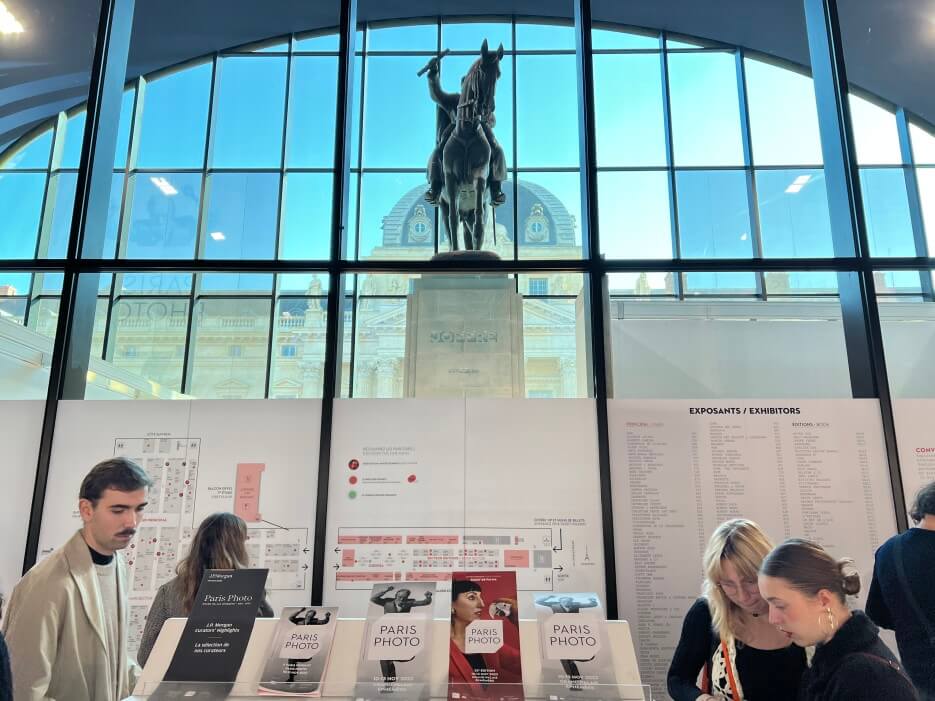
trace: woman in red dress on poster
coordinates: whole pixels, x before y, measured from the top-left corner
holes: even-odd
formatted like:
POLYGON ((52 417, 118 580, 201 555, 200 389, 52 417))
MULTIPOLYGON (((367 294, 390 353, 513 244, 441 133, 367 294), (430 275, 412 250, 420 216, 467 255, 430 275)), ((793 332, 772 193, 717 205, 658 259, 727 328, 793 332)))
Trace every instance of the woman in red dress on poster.
MULTIPOLYGON (((518 616, 516 600, 508 597, 498 597, 491 606, 489 611, 485 608, 484 589, 481 583, 468 579, 453 579, 452 584, 451 630, 449 652, 449 699, 472 699, 514 701, 523 700, 522 674, 519 647, 518 616), (495 620, 494 616, 503 621, 503 641, 497 652, 465 653, 466 628, 473 622, 480 620, 495 620)), ((476 576, 482 582, 484 577, 476 576)))

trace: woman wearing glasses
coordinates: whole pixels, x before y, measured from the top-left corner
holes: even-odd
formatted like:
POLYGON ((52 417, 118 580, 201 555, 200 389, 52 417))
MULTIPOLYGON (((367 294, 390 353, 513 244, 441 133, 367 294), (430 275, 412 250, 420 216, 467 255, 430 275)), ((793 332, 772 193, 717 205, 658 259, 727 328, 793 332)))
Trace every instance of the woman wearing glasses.
POLYGON ((763 560, 772 548, 771 542, 754 522, 743 519, 735 519, 721 524, 712 535, 703 558, 704 571, 703 596, 696 601, 686 615, 680 639, 668 672, 668 692, 674 701, 716 701, 721 699, 767 701, 786 701, 797 698, 800 679, 806 667, 806 653, 768 621, 769 606, 760 594, 757 582, 758 571, 763 560))

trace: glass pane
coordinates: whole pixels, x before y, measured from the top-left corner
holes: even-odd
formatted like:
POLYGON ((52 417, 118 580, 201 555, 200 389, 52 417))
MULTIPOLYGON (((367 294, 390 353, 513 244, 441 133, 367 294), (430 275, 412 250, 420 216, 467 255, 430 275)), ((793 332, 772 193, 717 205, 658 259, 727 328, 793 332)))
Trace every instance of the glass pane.
POLYGON ((137 165, 142 168, 202 168, 205 160, 205 142, 207 130, 208 105, 211 88, 212 62, 190 65, 155 78, 146 84, 142 106, 141 125, 138 140, 138 152, 137 165))
POLYGON ((205 194, 207 199, 205 228, 203 242, 203 257, 221 259, 270 259, 275 257, 280 177, 276 174, 266 173, 215 173, 209 176, 205 194))
POLYGON ((125 217, 128 224, 121 256, 127 258, 158 258, 189 259, 194 257, 201 186, 201 175, 190 173, 166 173, 162 174, 140 174, 131 177, 128 194, 129 214, 125 217))
MULTIPOLYGON (((11 332, 7 324, 17 324, 21 326, 25 323, 25 319, 32 276, 28 273, 18 273, 0 272, 0 338, 11 332)), ((3 372, 0 370, 0 386, 4 381, 3 372)))
MULTIPOLYGON (((573 22, 569 20, 552 20, 554 21, 531 22, 516 22, 516 49, 521 50, 575 50, 576 45, 573 22)), ((573 14, 573 9, 571 3, 567 3, 567 11, 570 18, 573 14)))
POLYGON ((69 169, 75 169, 79 168, 81 149, 83 140, 86 117, 84 109, 68 117, 65 123, 58 131, 57 140, 63 143, 60 164, 53 164, 53 167, 57 167, 69 169))
POLYGON ((270 399, 283 398, 317 398, 322 396, 327 309, 327 297, 301 297, 278 300, 274 330, 269 395, 270 399))
POLYGON ((519 255, 521 259, 542 258, 555 258, 576 259, 583 256, 580 225, 581 215, 580 173, 574 172, 561 172, 557 173, 537 172, 525 174, 520 173, 519 186, 518 228, 519 234, 519 255))
POLYGON ((18 146, 11 146, 10 151, 7 153, 0 149, 0 170, 31 169, 48 169, 52 142, 52 129, 47 129, 36 136, 30 137, 28 141, 18 146))
MULTIPOLYGON (((513 140, 514 112, 513 108, 514 76, 512 57, 506 56, 500 62, 501 75, 497 82, 493 134, 504 153, 504 158, 508 168, 512 166, 514 158, 513 140)), ((455 93, 459 92, 461 79, 465 76, 477 58, 476 53, 468 56, 448 56, 442 62, 441 80, 443 89, 455 93)))
POLYGON ((42 297, 36 299, 31 303, 29 315, 28 327, 36 333, 49 339, 54 339, 56 335, 59 314, 60 302, 60 297, 42 297))
POLYGON ((128 273, 118 275, 115 291, 116 296, 145 294, 150 296, 157 295, 188 295, 191 291, 192 277, 190 273, 128 273))
POLYGON ((763 253, 764 257, 830 257, 834 255, 824 176, 822 170, 757 170, 756 183, 763 253))
POLYGON ((757 290, 755 273, 737 272, 692 272, 684 274, 686 295, 751 296, 755 294, 757 290))
POLYGON ((329 287, 329 278, 326 272, 300 273, 279 274, 276 279, 278 295, 317 297, 327 295, 329 287))
POLYGON ((0 176, 0 212, 4 213, 0 219, 0 259, 35 258, 46 176, 44 173, 20 173, 2 172, 0 176))
POLYGON ((362 158, 361 139, 362 120, 361 116, 363 107, 362 102, 363 78, 363 70, 364 60, 358 56, 353 63, 354 74, 353 101, 354 111, 348 118, 352 120, 351 138, 349 158, 352 166, 359 166, 362 158))
POLYGON ((597 50, 637 50, 660 49, 660 34, 651 32, 641 33, 632 30, 628 31, 609 28, 602 28, 594 27, 591 32, 592 38, 592 49, 597 50))
POLYGON ((368 51, 436 51, 438 43, 438 26, 434 23, 419 23, 417 24, 374 25, 368 26, 367 45, 368 51))
POLYGON ((487 39, 489 48, 496 49, 501 43, 508 52, 512 47, 512 28, 510 22, 478 21, 443 21, 442 28, 442 48, 457 51, 463 50, 475 52, 479 51, 483 41, 487 39))
POLYGON ((860 168, 860 179, 864 212, 871 255, 878 256, 908 256, 923 255, 917 254, 911 223, 905 177, 902 168, 871 169, 860 168))
POLYGON ((769 271, 764 274, 766 291, 768 296, 782 296, 787 299, 799 301, 810 299, 805 295, 836 295, 838 291, 837 272, 818 271, 798 272, 794 273, 769 271))
POLYGON ((362 179, 360 199, 360 260, 385 259, 426 259, 434 255, 434 238, 431 230, 424 230, 414 224, 433 222, 432 208, 423 202, 426 188, 424 175, 420 173, 365 173, 362 179))
MULTIPOLYGON (((878 292, 885 287, 878 285, 877 299, 891 391, 895 398, 904 400, 909 398, 930 399, 935 397, 935 368, 931 361, 931 350, 935 341, 935 306, 930 298, 924 301, 919 297, 895 297, 878 292)), ((906 292, 921 292, 922 283, 930 292, 933 281, 932 270, 908 270, 895 272, 879 271, 878 275, 896 283, 891 291, 906 292)), ((926 427, 931 410, 930 402, 921 403, 901 402, 896 404, 897 431, 901 429, 900 422, 906 423, 909 430, 926 427)), ((923 457, 916 458, 913 454, 904 469, 904 476, 922 483, 929 480, 921 479, 923 471, 923 457)), ((912 441, 905 452, 929 444, 912 441)), ((903 457, 903 448, 900 442, 900 453, 903 457)), ((914 487, 909 490, 909 496, 914 492, 914 487)))
POLYGON ((600 172, 598 176, 598 196, 601 251, 609 258, 649 259, 674 257, 671 226, 668 175, 664 172, 600 172))
POLYGON ((404 396, 405 345, 407 297, 384 298, 359 297, 357 304, 356 326, 353 365, 353 396, 364 398, 388 398, 404 396), (383 319, 395 318, 401 322, 384 329, 383 319))
POLYGON ((911 122, 909 126, 911 140, 913 159, 915 163, 931 165, 935 164, 935 134, 911 122))
POLYGON ((579 162, 578 101, 576 60, 574 55, 542 56, 517 56, 517 137, 518 163, 520 167, 550 167, 577 166, 579 162))
POLYGON ((669 55, 669 68, 674 158, 677 166, 724 166, 744 164, 737 85, 735 56, 727 53, 688 53, 669 55))
POLYGON ((631 54, 627 55, 594 55, 594 81, 597 160, 599 166, 666 166, 665 123, 663 111, 663 91, 659 54, 631 54))
POLYGON ((334 152, 336 100, 337 57, 314 57, 295 57, 292 62, 288 121, 287 162, 290 168, 334 168, 334 152))
POLYGON ((428 94, 424 80, 417 77, 416 73, 427 61, 426 57, 381 56, 368 58, 366 65, 366 93, 364 109, 363 166, 370 168, 424 167, 434 146, 436 133, 435 106, 428 94))
POLYGON ((921 206, 928 249, 928 255, 932 256, 935 249, 935 168, 917 168, 916 172, 921 206))
MULTIPOLYGON (((333 176, 329 173, 289 173, 283 188, 283 210, 279 257, 283 259, 328 259, 331 254, 330 247, 332 216, 332 198, 333 176)), ((349 216, 349 224, 353 229, 354 221, 349 216)))
POLYGON ((269 295, 273 289, 273 275, 262 273, 207 273, 196 276, 196 295, 215 295, 250 294, 269 295))
POLYGON ((111 314, 108 348, 108 361, 116 367, 139 376, 142 381, 159 385, 153 388, 153 395, 164 396, 164 390, 181 391, 182 379, 189 314, 189 300, 185 298, 124 297, 115 300, 111 314))
POLYGON ((212 166, 220 168, 277 168, 281 166, 285 103, 286 57, 226 57, 218 63, 218 82, 211 155, 212 166))
POLYGON ((726 299, 706 298, 682 301, 662 298, 615 298, 612 291, 610 302, 611 373, 614 398, 698 399, 703 398, 851 398, 851 390, 840 305, 836 299, 804 298, 792 305, 785 300, 775 302, 752 299, 726 299))
POLYGON ((189 374, 186 384, 187 393, 199 398, 240 399, 263 398, 266 392, 265 387, 270 325, 271 302, 267 299, 201 299, 196 302, 193 316, 189 374))
POLYGON ((676 177, 677 206, 681 256, 685 258, 746 258, 754 255, 754 245, 747 194, 747 174, 743 171, 724 171, 677 171, 676 177))
POLYGON ((898 164, 902 162, 900 151, 895 113, 854 94, 849 94, 850 112, 858 163, 862 165, 881 164, 898 164))
POLYGON ((293 48, 294 52, 335 52, 339 51, 339 38, 336 32, 330 32, 322 34, 311 34, 302 38, 296 37, 293 48))
POLYGON ((66 257, 76 191, 77 173, 67 172, 52 175, 49 179, 44 230, 41 236, 39 258, 62 258, 66 257))
POLYGON ((753 162, 757 165, 821 165, 823 161, 812 78, 789 67, 763 61, 746 58, 744 62, 753 162))

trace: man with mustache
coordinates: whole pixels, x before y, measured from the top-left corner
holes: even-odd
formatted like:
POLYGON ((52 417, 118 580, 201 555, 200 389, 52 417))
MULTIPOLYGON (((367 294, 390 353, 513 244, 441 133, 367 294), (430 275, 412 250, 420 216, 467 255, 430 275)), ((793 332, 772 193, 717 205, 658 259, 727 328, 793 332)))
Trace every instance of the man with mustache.
POLYGON ((85 477, 80 487, 78 508, 84 526, 62 546, 32 568, 14 588, 4 620, 4 632, 9 647, 14 683, 14 698, 18 701, 62 700, 77 701, 118 701, 130 695, 140 668, 127 656, 127 635, 128 617, 126 564, 118 551, 127 548, 142 518, 151 481, 143 469, 128 458, 117 457, 99 463, 85 477))

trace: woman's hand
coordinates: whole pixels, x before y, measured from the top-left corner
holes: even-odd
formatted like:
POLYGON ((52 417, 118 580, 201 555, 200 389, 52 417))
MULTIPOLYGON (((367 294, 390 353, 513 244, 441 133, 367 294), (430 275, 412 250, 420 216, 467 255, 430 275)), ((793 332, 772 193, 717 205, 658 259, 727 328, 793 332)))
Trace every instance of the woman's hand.
POLYGON ((515 599, 508 597, 499 597, 494 602, 494 607, 498 604, 506 604, 509 608, 509 616, 500 616, 498 617, 509 619, 514 625, 518 625, 518 605, 515 599))

